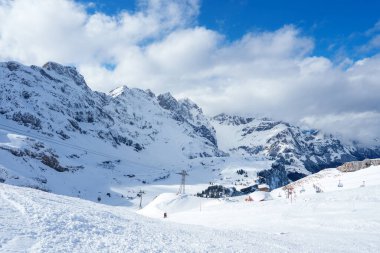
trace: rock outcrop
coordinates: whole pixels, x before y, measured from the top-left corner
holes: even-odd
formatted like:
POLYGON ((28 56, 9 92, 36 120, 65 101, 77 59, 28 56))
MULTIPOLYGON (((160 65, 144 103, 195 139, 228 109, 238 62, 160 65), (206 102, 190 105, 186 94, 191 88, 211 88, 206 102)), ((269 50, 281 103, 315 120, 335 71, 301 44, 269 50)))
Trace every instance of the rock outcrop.
POLYGON ((362 161, 354 161, 345 163, 337 168, 339 171, 344 172, 352 172, 367 168, 371 166, 375 166, 380 165, 380 159, 366 159, 362 161))

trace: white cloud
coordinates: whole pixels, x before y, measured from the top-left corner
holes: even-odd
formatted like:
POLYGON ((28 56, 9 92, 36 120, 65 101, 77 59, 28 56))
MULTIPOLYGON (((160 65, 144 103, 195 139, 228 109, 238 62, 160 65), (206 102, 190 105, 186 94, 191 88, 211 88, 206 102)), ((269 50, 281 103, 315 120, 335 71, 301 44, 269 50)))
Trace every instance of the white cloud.
POLYGON ((368 42, 358 48, 358 51, 361 53, 367 53, 376 50, 378 51, 380 48, 380 21, 378 21, 373 27, 367 30, 363 35, 369 38, 368 42))
POLYGON ((8 1, 2 0, 0 8, 0 42, 0 55, 1 59, 10 58, 30 63, 42 63, 48 60, 56 60, 64 63, 89 64, 112 60, 117 57, 120 52, 127 50, 131 47, 142 44, 146 41, 159 38, 175 30, 191 23, 198 11, 197 1, 192 0, 175 2, 154 0, 141 2, 144 9, 136 13, 122 12, 115 16, 110 16, 100 13, 96 13, 91 15, 86 12, 85 6, 68 0, 26 0, 8 1))
POLYGON ((368 112, 351 113, 333 114, 329 114, 318 117, 306 117, 300 121, 308 125, 312 125, 316 128, 322 128, 326 131, 333 133, 339 136, 346 137, 342 139, 348 141, 362 140, 366 140, 365 144, 377 144, 380 140, 378 136, 374 136, 373 134, 379 131, 377 126, 380 126, 380 112, 366 111, 368 112))
MULTIPOLYGON (((101 13, 89 14, 86 6, 67 0, 0 0, 0 60, 16 60, 26 64, 41 64, 51 60, 66 64, 75 64, 84 75, 92 88, 103 91, 108 91, 117 86, 124 84, 134 87, 149 88, 156 92, 170 92, 179 97, 189 97, 201 105, 208 114, 223 112, 246 114, 258 114, 310 125, 332 132, 340 134, 348 139, 359 138, 363 140, 370 140, 380 136, 379 118, 380 104, 377 97, 380 91, 380 56, 375 56, 354 62, 347 58, 341 63, 333 63, 330 59, 313 55, 314 39, 303 35, 297 27, 287 25, 275 31, 250 33, 237 40, 230 42, 225 39, 224 35, 196 24, 196 19, 199 12, 199 0, 182 1, 178 0, 141 0, 136 12, 122 12, 112 16, 101 13), (107 65, 116 67, 110 69, 107 65)), ((378 24, 370 32, 375 40, 378 24)))
POLYGON ((375 49, 379 49, 380 47, 380 34, 376 34, 378 35, 373 36, 369 42, 367 44, 360 48, 362 50, 360 51, 367 52, 375 49))

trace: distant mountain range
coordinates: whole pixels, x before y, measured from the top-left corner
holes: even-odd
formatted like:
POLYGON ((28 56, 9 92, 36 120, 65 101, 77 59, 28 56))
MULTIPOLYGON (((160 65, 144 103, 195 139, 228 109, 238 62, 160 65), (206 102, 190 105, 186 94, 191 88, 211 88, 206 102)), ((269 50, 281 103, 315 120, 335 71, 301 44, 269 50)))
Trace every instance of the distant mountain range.
POLYGON ((35 66, 25 66, 16 62, 0 62, 0 181, 18 185, 22 185, 74 196, 92 199, 101 192, 107 192, 113 185, 143 184, 167 179, 172 172, 181 168, 204 168, 209 177, 217 177, 217 171, 213 174, 210 166, 218 163, 220 167, 230 159, 246 161, 258 159, 271 160, 270 167, 262 169, 257 175, 264 177, 271 187, 277 187, 328 167, 334 167, 348 161, 380 157, 380 146, 370 147, 343 144, 339 139, 316 130, 305 130, 287 123, 264 118, 246 118, 238 116, 223 114, 210 118, 204 115, 201 108, 188 99, 177 100, 169 92, 157 96, 149 90, 131 89, 125 86, 115 89, 108 94, 92 91, 75 68, 50 62, 41 67, 35 66), (93 193, 95 186, 100 191, 93 193))
POLYGON ((271 170, 263 171, 262 175, 270 180, 269 184, 278 186, 288 179, 295 181, 309 174, 317 172, 324 168, 335 167, 346 162, 356 160, 362 160, 366 158, 375 158, 380 156, 380 146, 370 147, 364 147, 354 144, 350 145, 344 144, 338 139, 329 134, 325 134, 320 131, 311 129, 301 129, 301 128, 282 121, 276 121, 266 118, 243 118, 243 117, 221 114, 212 118, 212 123, 216 131, 219 144, 219 148, 235 155, 243 157, 259 155, 274 161, 271 170))

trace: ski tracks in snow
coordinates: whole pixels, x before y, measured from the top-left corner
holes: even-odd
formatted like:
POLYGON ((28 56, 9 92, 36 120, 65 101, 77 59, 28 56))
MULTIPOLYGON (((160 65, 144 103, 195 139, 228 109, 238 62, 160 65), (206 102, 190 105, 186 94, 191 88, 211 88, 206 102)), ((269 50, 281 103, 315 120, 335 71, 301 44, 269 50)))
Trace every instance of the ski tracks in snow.
MULTIPOLYGON (((244 229, 244 222, 241 228, 231 227, 227 224, 221 229, 201 226, 175 223, 167 219, 154 220, 134 213, 123 207, 109 206, 79 199, 48 193, 32 189, 12 186, 0 183, 0 252, 125 252, 284 252, 374 252, 378 249, 377 232, 369 233, 368 228, 377 226, 377 219, 370 219, 374 224, 369 224, 362 227, 354 227, 356 231, 320 229, 316 222, 312 222, 312 217, 321 220, 331 216, 307 211, 318 207, 312 203, 302 204, 298 202, 294 206, 304 207, 307 209, 297 211, 300 219, 289 211, 290 206, 285 210, 289 215, 290 222, 301 223, 295 227, 301 229, 300 233, 284 229, 292 226, 285 225, 280 229, 250 230, 244 229), (301 214, 305 210, 310 216, 301 214), (311 230, 316 232, 309 235, 311 230), (300 228, 305 225, 305 230, 300 228)), ((243 215, 249 223, 249 216, 256 215, 265 219, 259 223, 264 226, 272 226, 270 220, 259 214, 270 211, 271 206, 263 207, 257 212, 242 212, 238 215, 243 215)), ((371 208, 369 212, 362 213, 373 217, 377 212, 377 208, 371 208)), ((380 193, 380 188, 370 190, 376 194, 380 193)), ((328 219, 323 224, 335 221, 328 219)), ((279 215, 272 219, 282 219, 279 215)))
POLYGON ((286 242, 288 235, 281 235, 263 234, 245 231, 211 229, 199 226, 178 224, 165 220, 159 221, 150 219, 133 213, 122 207, 113 207, 73 198, 51 194, 31 189, 8 186, 0 184, 1 188, 0 201, 1 205, 0 214, 1 227, 0 238, 1 245, 0 252, 245 252, 249 249, 264 252, 285 252, 302 251, 302 243, 286 242))
POLYGON ((0 206, 2 210, 0 217, 0 252, 30 252, 35 244, 36 242, 36 234, 33 230, 33 226, 31 226, 29 218, 27 214, 27 211, 23 204, 18 203, 15 199, 21 199, 22 197, 19 193, 12 194, 8 194, 3 184, 0 184, 0 206))

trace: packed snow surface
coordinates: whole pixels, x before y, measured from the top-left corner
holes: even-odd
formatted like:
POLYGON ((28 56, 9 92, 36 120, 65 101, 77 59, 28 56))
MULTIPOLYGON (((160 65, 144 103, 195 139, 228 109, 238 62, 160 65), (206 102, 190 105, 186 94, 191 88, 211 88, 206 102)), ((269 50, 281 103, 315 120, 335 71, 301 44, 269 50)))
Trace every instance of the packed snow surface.
POLYGON ((342 173, 334 169, 325 170, 294 183, 296 198, 292 202, 285 198, 283 189, 275 189, 266 201, 244 201, 245 196, 226 199, 208 199, 194 197, 190 187, 187 195, 177 195, 173 193, 161 193, 150 203, 136 213, 136 207, 108 206, 80 199, 48 193, 33 189, 0 184, 0 252, 380 252, 380 166, 374 166, 369 168, 350 173, 342 173), (317 183, 324 191, 316 194, 314 187, 317 183), (163 218, 164 211, 168 213, 168 219, 163 218), (339 179, 343 187, 338 187, 339 179))

